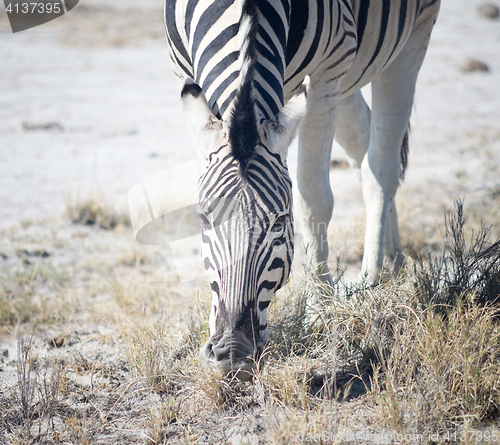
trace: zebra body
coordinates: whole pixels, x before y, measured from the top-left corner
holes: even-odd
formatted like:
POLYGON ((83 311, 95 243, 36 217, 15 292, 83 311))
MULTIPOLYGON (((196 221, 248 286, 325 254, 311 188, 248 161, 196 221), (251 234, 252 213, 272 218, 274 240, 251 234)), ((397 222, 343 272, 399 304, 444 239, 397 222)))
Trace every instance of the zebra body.
POLYGON ((333 198, 329 181, 330 154, 334 136, 345 149, 352 167, 360 171, 367 216, 362 276, 370 282, 376 282, 385 256, 398 268, 403 259, 394 200, 401 173, 401 147, 409 122, 416 80, 439 8, 439 0, 167 0, 165 10, 167 37, 174 72, 183 83, 182 101, 199 153, 206 161, 206 170, 200 180, 200 212, 203 222, 202 254, 211 280, 213 302, 210 322, 211 338, 204 350, 206 359, 227 372, 239 370, 251 375, 254 359, 260 354, 268 338, 265 312, 273 294, 288 277, 293 254, 293 229, 291 183, 286 165, 287 149, 300 122, 297 183, 300 196, 301 217, 310 263, 316 266, 326 280, 329 276, 325 264, 329 255, 326 231, 333 209, 333 198), (360 92, 360 88, 372 82, 372 111, 368 108, 360 92))

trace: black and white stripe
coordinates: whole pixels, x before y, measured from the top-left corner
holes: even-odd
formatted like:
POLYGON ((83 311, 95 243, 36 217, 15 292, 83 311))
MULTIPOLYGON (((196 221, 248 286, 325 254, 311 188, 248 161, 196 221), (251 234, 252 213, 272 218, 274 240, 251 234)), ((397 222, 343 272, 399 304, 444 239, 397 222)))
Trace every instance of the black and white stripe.
MULTIPOLYGON (((334 101, 351 95, 380 75, 398 56, 409 39, 421 15, 438 0, 166 0, 165 11, 166 28, 170 54, 175 73, 180 80, 192 78, 197 84, 185 84, 183 95, 194 91, 194 97, 204 93, 209 108, 228 134, 221 146, 207 154, 208 166, 200 181, 200 201, 199 212, 203 221, 203 253, 205 266, 211 277, 211 286, 214 296, 211 318, 211 339, 221 337, 229 322, 235 330, 243 329, 255 341, 256 332, 266 331, 265 312, 273 293, 280 288, 288 276, 293 256, 292 195, 286 160, 266 143, 267 137, 262 123, 273 119, 301 86, 306 76, 310 76, 312 85, 321 84, 323 97, 334 101)), ((277 134, 280 130, 280 123, 278 119, 272 123, 277 134)), ((335 106, 325 110, 324 115, 330 114, 335 106)), ((265 332, 261 337, 266 342, 265 332)))
POLYGON ((281 160, 261 144, 260 151, 266 155, 256 154, 251 158, 242 176, 239 163, 230 152, 216 160, 200 179, 200 202, 198 211, 202 219, 203 229, 202 233, 204 266, 211 280, 211 288, 217 295, 213 308, 216 325, 221 303, 230 314, 236 314, 244 322, 249 320, 247 312, 252 310, 256 316, 252 328, 263 332, 267 327, 263 313, 268 306, 275 291, 283 285, 289 274, 293 256, 293 236, 291 191, 292 183, 281 160))
MULTIPOLYGON (((263 0, 253 2, 258 8, 259 19, 256 48, 258 61, 254 80, 257 106, 262 116, 267 119, 275 115, 281 108, 284 102, 301 84, 305 75, 326 76, 333 81, 345 75, 340 92, 341 97, 353 92, 370 82, 398 55, 411 33, 419 13, 438 0, 328 0, 286 0, 268 1, 263 0), (338 69, 348 57, 355 57, 347 72, 338 69)), ((235 97, 239 69, 238 60, 241 43, 238 39, 239 34, 242 2, 231 0, 208 1, 200 0, 167 0, 165 10, 166 26, 170 52, 176 74, 181 78, 191 77, 201 86, 215 115, 224 117, 235 97)))

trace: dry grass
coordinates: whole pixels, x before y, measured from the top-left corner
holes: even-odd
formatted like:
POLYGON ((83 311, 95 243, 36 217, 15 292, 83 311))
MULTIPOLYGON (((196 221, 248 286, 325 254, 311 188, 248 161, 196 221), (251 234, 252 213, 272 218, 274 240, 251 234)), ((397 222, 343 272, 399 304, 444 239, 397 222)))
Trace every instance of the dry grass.
POLYGON ((377 402, 379 417, 395 432, 407 434, 429 434, 436 431, 443 431, 467 423, 477 426, 497 418, 500 405, 500 375, 498 351, 500 336, 497 320, 498 309, 482 308, 469 303, 451 309, 446 316, 434 313, 431 309, 417 313, 409 310, 405 319, 400 321, 389 355, 379 355, 379 363, 373 376, 372 394, 377 402))
POLYGON ((37 258, 36 264, 23 264, 14 270, 4 268, 0 269, 0 331, 8 331, 20 323, 29 323, 35 321, 42 324, 62 323, 71 318, 76 310, 76 301, 73 293, 69 292, 66 286, 69 279, 67 272, 64 268, 54 271, 48 264, 42 263, 41 258, 37 258), (43 294, 37 291, 41 286, 44 290, 43 294))
POLYGON ((18 300, 26 307, 7 311, 1 304, 3 321, 24 328, 38 319, 38 328, 28 335, 20 336, 15 371, 16 379, 3 386, 0 398, 0 442, 5 443, 88 443, 203 444, 210 443, 291 444, 372 443, 384 441, 404 443, 444 443, 445 434, 463 438, 462 443, 478 442, 465 431, 482 431, 483 443, 494 443, 500 404, 500 332, 497 299, 500 292, 500 243, 490 242, 488 228, 468 230, 462 204, 458 202, 455 212, 446 216, 442 252, 407 261, 405 269, 397 276, 384 276, 376 288, 346 283, 339 265, 333 286, 327 287, 309 278, 292 278, 271 304, 267 317, 272 336, 260 368, 252 382, 237 382, 200 366, 199 349, 208 339, 209 295, 198 295, 196 309, 182 322, 170 299, 184 298, 167 278, 162 287, 148 285, 155 258, 141 255, 144 261, 134 260, 138 254, 133 250, 117 255, 115 269, 87 264, 79 299, 68 306, 68 315, 54 319, 51 310, 39 311, 43 287, 74 295, 75 278, 50 264, 48 258, 38 266, 22 266, 20 274, 4 280, 3 302, 18 300), (110 333, 72 328, 67 318, 78 312, 84 300, 91 320, 113 327, 110 333), (39 326, 60 326, 58 332, 43 333, 39 326), (101 296, 92 304, 93 295, 101 296))
POLYGON ((128 214, 123 212, 118 212, 105 202, 104 198, 100 195, 90 194, 87 198, 83 199, 78 198, 74 198, 68 195, 66 201, 66 211, 71 221, 75 224, 90 225, 94 225, 100 228, 107 229, 114 229, 119 225, 130 226, 130 218, 128 214))

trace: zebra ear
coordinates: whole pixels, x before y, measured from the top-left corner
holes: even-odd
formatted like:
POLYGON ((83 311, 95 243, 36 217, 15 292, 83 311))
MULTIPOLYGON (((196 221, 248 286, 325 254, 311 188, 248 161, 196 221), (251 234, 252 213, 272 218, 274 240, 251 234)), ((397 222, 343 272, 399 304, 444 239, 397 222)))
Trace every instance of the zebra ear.
POLYGON ((185 114, 199 155, 205 158, 209 152, 213 150, 223 134, 223 122, 216 117, 210 109, 204 93, 202 89, 195 81, 190 78, 185 78, 181 92, 181 98, 183 110, 185 114))
POLYGON ((298 92, 294 95, 277 115, 263 123, 263 130, 264 136, 269 143, 270 147, 279 152, 282 158, 286 158, 288 152, 288 148, 295 135, 299 125, 307 110, 307 98, 310 85, 310 79, 307 75, 303 83, 298 92))

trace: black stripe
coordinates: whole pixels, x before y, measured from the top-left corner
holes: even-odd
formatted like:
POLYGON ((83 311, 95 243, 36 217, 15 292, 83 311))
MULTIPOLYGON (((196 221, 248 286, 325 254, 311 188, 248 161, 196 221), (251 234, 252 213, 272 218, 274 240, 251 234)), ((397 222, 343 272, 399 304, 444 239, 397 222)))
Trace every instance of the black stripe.
MULTIPOLYGON (((261 147, 266 151, 269 156, 275 159, 275 160, 281 168, 287 169, 283 163, 281 157, 276 153, 270 151, 269 148, 262 144, 261 143, 261 147)), ((291 187, 291 181, 287 181, 287 184, 288 182, 291 187)))
MULTIPOLYGON (((259 278, 264 274, 267 265, 270 261, 271 257, 275 255, 274 251, 274 247, 279 246, 277 247, 284 245, 288 245, 293 247, 293 241, 291 237, 291 232, 287 230, 279 238, 275 238, 267 250, 264 254, 264 258, 259 268, 258 273, 259 278)), ((283 268, 285 267, 285 263, 283 261, 283 268)), ((280 258, 276 257, 275 260, 280 258)), ((288 257, 288 251, 287 254, 288 257)))
POLYGON ((270 71, 264 66, 260 64, 257 64, 256 70, 262 77, 272 89, 275 93, 279 100, 279 103, 276 103, 270 95, 269 97, 273 104, 268 103, 269 106, 273 111, 276 110, 274 114, 277 114, 282 107, 284 102, 283 93, 283 88, 279 80, 275 77, 271 71, 270 71))
MULTIPOLYGON (((209 165, 212 161, 212 157, 214 156, 217 156, 223 149, 227 147, 227 144, 222 144, 218 149, 210 153, 208 157, 209 165)), ((216 162, 220 162, 217 160, 216 158, 216 162)))
POLYGON ((417 0, 415 10, 415 14, 414 25, 415 25, 419 16, 420 12, 420 0, 417 0))
POLYGON ((329 0, 330 4, 329 6, 330 10, 330 27, 329 25, 330 32, 329 34, 327 44, 326 42, 324 53, 325 53, 330 43, 331 39, 334 34, 337 36, 340 25, 341 12, 340 9, 340 5, 337 1, 338 18, 337 23, 337 29, 335 33, 333 33, 333 0, 329 0))
MULTIPOLYGON (((276 115, 280 110, 279 104, 278 106, 273 99, 266 90, 259 82, 255 81, 254 82, 254 86, 257 91, 264 101, 269 107, 271 110, 272 116, 276 115)), ((269 118, 268 116, 267 119, 269 118)))
POLYGON ((259 35, 265 43, 270 49, 266 48, 261 42, 257 42, 257 49, 258 53, 271 62, 271 64, 277 68, 278 72, 283 75, 284 69, 283 62, 275 45, 274 42, 264 28, 260 27, 259 30, 259 35))
POLYGON ((231 183, 233 188, 236 187, 237 170, 237 166, 233 165, 234 161, 231 156, 231 163, 233 164, 224 166, 220 172, 214 170, 218 170, 219 170, 219 164, 216 169, 214 167, 210 168, 202 179, 200 186, 200 195, 206 196, 209 200, 202 203, 209 206, 215 205, 213 204, 214 199, 219 199, 224 195, 221 195, 221 191, 229 192, 232 188, 228 188, 231 183), (213 177, 215 181, 211 181, 213 177))
POLYGON ((370 0, 360 0, 360 4, 358 13, 357 28, 357 35, 358 43, 357 48, 359 49, 361 45, 366 27, 368 18, 368 12, 370 5, 370 0))
POLYGON ((366 72, 373 63, 379 54, 385 38, 390 12, 391 0, 383 0, 382 10, 382 14, 380 26, 380 32, 376 48, 372 55, 371 59, 365 67, 360 76, 357 80, 353 85, 353 86, 357 84, 362 78, 366 72))
POLYGON ((268 307, 271 302, 271 300, 267 301, 265 301, 259 302, 259 310, 262 311, 263 311, 268 308, 268 307))
MULTIPOLYGON (((204 91, 207 91, 221 73, 228 67, 238 59, 238 52, 235 51, 230 53, 223 58, 219 63, 215 65, 205 78, 202 87, 204 91)), ((199 73, 203 72, 201 68, 198 72, 199 73)))
MULTIPOLYGON (((248 178, 252 177, 253 182, 259 184, 264 190, 269 193, 260 193, 260 197, 263 203, 268 209, 273 209, 281 205, 278 199, 271 200, 269 196, 276 198, 276 195, 270 191, 267 187, 268 184, 256 175, 252 175, 248 171, 248 178)), ((279 208, 279 211, 283 211, 283 208, 279 208)))
POLYGON ((238 76, 238 71, 235 71, 228 76, 227 76, 225 80, 220 84, 208 100, 208 104, 210 108, 215 115, 220 118, 223 114, 222 109, 217 110, 216 106, 219 99, 222 94, 229 86, 238 76))
POLYGON ((264 188, 264 190, 268 191, 270 194, 277 190, 277 186, 274 182, 270 180, 269 175, 265 173, 263 168, 264 166, 260 163, 253 163, 250 172, 251 174, 250 179, 254 178, 258 180, 264 188), (260 173, 260 178, 255 174, 260 173))
POLYGON ((289 64, 296 54, 303 40, 304 34, 307 27, 309 16, 309 11, 308 2, 303 0, 291 0, 291 5, 290 20, 288 40, 286 50, 286 65, 290 65, 289 64))
MULTIPOLYGON (((185 23, 185 27, 186 35, 189 37, 190 34, 191 22, 193 15, 195 9, 197 5, 199 0, 189 0, 186 8, 186 12, 185 16, 186 20, 185 23)), ((175 20, 175 15, 174 18, 175 20)))
POLYGON ((274 282, 272 282, 265 280, 259 285, 257 292, 257 295, 259 295, 263 289, 272 290, 276 289, 275 288, 277 283, 273 281, 274 282))
MULTIPOLYGON (((172 47, 175 48, 188 63, 191 63, 191 60, 185 48, 182 44, 180 36, 176 25, 175 18, 175 13, 176 1, 167 1, 165 4, 165 25, 167 30, 169 41, 172 47)), ((186 67, 182 67, 183 70, 186 71, 186 67)), ((176 62, 179 62, 176 56, 176 62)))
POLYGON ((222 270, 222 264, 217 260, 221 258, 221 253, 218 247, 217 243, 213 243, 211 238, 207 236, 202 232, 202 242, 207 245, 211 253, 212 260, 215 262, 215 270, 219 272, 222 270))
MULTIPOLYGON (((228 27, 221 31, 217 37, 208 45, 199 59, 196 68, 195 66, 195 71, 198 77, 212 57, 220 51, 228 41, 236 36, 238 32, 239 28, 239 24, 235 24, 228 27)), ((200 79, 195 79, 198 81, 200 79)))
POLYGON ((220 115, 222 116, 228 108, 230 104, 231 104, 236 96, 236 90, 233 90, 221 106, 219 110, 220 115))
MULTIPOLYGON (((235 188, 236 190, 237 184, 233 181, 229 182, 221 180, 215 183, 213 187, 212 187, 207 191, 202 193, 210 197, 214 197, 218 198, 221 197, 225 197, 225 199, 229 199, 234 197, 236 193, 235 188), (231 191, 234 193, 227 193, 231 191), (216 189, 216 192, 213 190, 216 189)), ((209 211, 210 213, 210 208, 209 211)))
POLYGON ((259 11, 272 27, 274 33, 279 40, 282 48, 286 48, 286 31, 283 23, 280 16, 275 9, 271 6, 270 2, 258 1, 259 7, 259 11))
POLYGON ((289 0, 281 0, 282 5, 285 15, 289 21, 290 15, 290 9, 289 0))
POLYGON ((355 53, 356 53, 356 49, 353 48, 342 55, 342 57, 335 62, 326 69, 331 69, 343 62, 343 61, 351 55, 355 53))
POLYGON ((285 267, 285 263, 281 258, 277 257, 276 257, 271 264, 267 270, 268 271, 272 271, 276 269, 284 268, 285 267))
POLYGON ((298 69, 286 80, 288 81, 304 70, 309 64, 312 60, 316 53, 318 46, 320 40, 322 35, 324 24, 324 5, 323 1, 318 1, 317 5, 318 9, 316 19, 317 19, 316 24, 315 35, 312 42, 308 52, 298 69))
MULTIPOLYGON (((276 188, 275 192, 269 189, 268 185, 273 183, 268 181, 268 176, 267 178, 262 171, 261 174, 264 178, 260 177, 254 173, 257 169, 252 165, 252 172, 248 171, 248 178, 257 189, 258 184, 266 191, 268 195, 275 197, 275 203, 271 203, 267 197, 265 202, 269 209, 278 208, 279 212, 284 210, 282 203, 286 205, 288 200, 282 188, 276 188), (276 190, 281 198, 281 200, 277 197, 276 190)), ((272 187, 276 187, 274 183, 272 187)))
POLYGON ((401 40, 403 32, 405 28, 406 21, 407 15, 407 0, 402 0, 400 3, 399 18, 398 29, 398 33, 396 41, 392 51, 386 61, 383 68, 388 64, 397 48, 401 40))
POLYGON ((327 57, 328 58, 329 58, 338 51, 338 50, 344 43, 347 37, 351 37, 355 38, 356 36, 351 32, 345 32, 342 37, 337 44, 330 52, 327 57))
POLYGON ((220 291, 218 283, 215 281, 210 284, 210 286, 211 290, 215 292, 218 295, 216 296, 220 296, 220 291))
POLYGON ((260 102, 256 102, 256 107, 260 110, 260 114, 264 117, 264 120, 266 120, 270 119, 268 112, 260 102))
POLYGON ((204 266, 205 270, 207 270, 211 269, 216 270, 214 266, 211 262, 208 257, 205 257, 204 260, 204 266))
POLYGON ((254 164, 252 164, 252 170, 257 172, 261 174, 269 183, 281 185, 284 189, 292 187, 288 182, 283 183, 284 175, 278 175, 275 167, 268 163, 263 157, 259 156, 254 164), (267 170, 268 174, 264 173, 263 167, 267 170), (272 175, 273 179, 270 178, 272 175))
POLYGON ((346 22, 349 26, 353 26, 354 24, 351 19, 343 14, 342 13, 342 17, 345 23, 346 22))
MULTIPOLYGON (((338 74, 332 78, 329 79, 325 82, 328 83, 329 83, 337 80, 341 78, 345 75, 346 71, 342 72, 343 73, 338 74)), ((337 92, 336 94, 331 96, 332 97, 337 96, 338 94, 337 92)))
POLYGON ((183 72, 189 77, 193 78, 195 76, 193 76, 191 68, 186 67, 176 56, 174 51, 171 51, 172 55, 175 60, 175 64, 182 69, 183 72))
POLYGON ((191 42, 192 50, 192 60, 195 59, 194 55, 195 55, 202 40, 207 34, 224 12, 233 4, 234 0, 217 0, 210 5, 202 14, 200 18, 193 36, 193 41, 191 42))
POLYGON ((231 167, 226 163, 231 161, 231 155, 226 155, 221 161, 217 160, 217 163, 212 166, 200 179, 201 192, 205 194, 211 195, 213 194, 213 190, 217 183, 217 180, 215 183, 212 181, 215 174, 216 175, 222 177, 223 174, 227 174, 227 169, 231 167), (204 188, 210 184, 214 184, 213 186, 208 189, 204 188), (222 169, 222 171, 218 170, 222 169))
POLYGON ((380 31, 379 39, 378 40, 376 49, 370 61, 369 65, 371 65, 378 55, 382 47, 387 31, 388 27, 388 23, 390 16, 391 0, 383 0, 382 13, 380 31))
POLYGON ((435 5, 438 1, 439 0, 433 0, 433 1, 429 3, 422 7, 422 9, 418 12, 421 13, 426 9, 430 7, 435 5))

